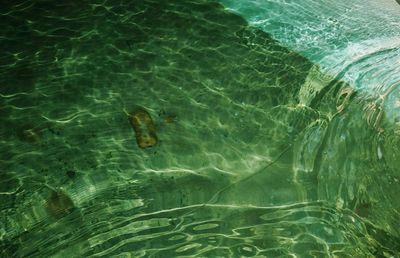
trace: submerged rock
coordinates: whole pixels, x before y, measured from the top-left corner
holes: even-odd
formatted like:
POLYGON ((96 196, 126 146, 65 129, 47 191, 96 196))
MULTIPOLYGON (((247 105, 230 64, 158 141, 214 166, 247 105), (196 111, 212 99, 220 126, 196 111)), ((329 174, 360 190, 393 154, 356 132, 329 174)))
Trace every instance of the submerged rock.
POLYGON ((154 123, 149 113, 143 108, 139 108, 129 114, 129 120, 135 132, 136 140, 137 143, 140 148, 145 148, 153 146, 157 143, 157 139, 155 127, 154 123))
POLYGON ((75 207, 73 202, 71 198, 65 193, 61 191, 56 191, 52 190, 47 200, 46 205, 47 212, 52 216, 56 218, 60 218, 72 212, 72 211, 75 207))

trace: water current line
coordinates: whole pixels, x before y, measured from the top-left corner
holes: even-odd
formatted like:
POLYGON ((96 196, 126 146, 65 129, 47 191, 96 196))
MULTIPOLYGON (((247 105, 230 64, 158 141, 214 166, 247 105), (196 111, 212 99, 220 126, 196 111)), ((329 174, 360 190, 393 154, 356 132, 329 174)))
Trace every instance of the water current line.
POLYGON ((218 201, 220 194, 233 186, 237 184, 245 181, 259 174, 274 164, 286 153, 290 150, 293 144, 291 142, 283 151, 276 156, 276 158, 271 161, 266 165, 262 168, 256 172, 226 186, 218 191, 205 203, 186 213, 181 216, 183 217, 193 213, 201 208, 202 208, 208 205, 213 204, 218 201))

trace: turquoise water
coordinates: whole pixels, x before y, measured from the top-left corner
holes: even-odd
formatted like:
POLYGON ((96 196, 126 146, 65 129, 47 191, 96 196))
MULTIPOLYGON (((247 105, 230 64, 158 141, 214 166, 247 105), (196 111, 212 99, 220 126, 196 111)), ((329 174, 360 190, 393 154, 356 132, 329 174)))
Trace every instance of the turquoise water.
MULTIPOLYGON (((295 48, 267 29, 248 24, 246 15, 240 16, 216 3, 205 1, 170 0, 146 1, 86 1, 64 4, 47 1, 20 1, 4 4, 1 13, 5 26, 1 27, 0 127, 1 131, 0 160, 0 257, 398 257, 400 252, 399 227, 400 203, 396 202, 399 188, 397 119, 387 109, 396 110, 397 84, 381 88, 384 98, 362 90, 344 76, 338 76, 307 52, 295 48), (128 115, 140 108, 146 110, 154 123, 158 141, 156 145, 143 149, 138 146, 128 115)), ((387 81, 397 80, 392 73, 387 73, 387 81)), ((389 66, 386 71, 394 71, 399 68, 389 66)), ((394 46, 389 54, 398 53, 394 46)))
MULTIPOLYGON (((253 25, 267 32, 281 44, 301 54, 319 66, 319 69, 335 78, 350 83, 352 88, 376 98, 382 95, 388 94, 400 83, 400 69, 397 65, 400 61, 400 11, 399 4, 392 0, 375 1, 371 0, 357 0, 349 2, 344 0, 332 1, 324 1, 305 0, 300 2, 277 0, 243 0, 239 1, 219 0, 229 9, 243 16, 253 25)), ((396 118, 397 106, 391 98, 386 98, 384 110, 392 120, 396 118)), ((390 93, 394 96, 399 93, 390 93)))

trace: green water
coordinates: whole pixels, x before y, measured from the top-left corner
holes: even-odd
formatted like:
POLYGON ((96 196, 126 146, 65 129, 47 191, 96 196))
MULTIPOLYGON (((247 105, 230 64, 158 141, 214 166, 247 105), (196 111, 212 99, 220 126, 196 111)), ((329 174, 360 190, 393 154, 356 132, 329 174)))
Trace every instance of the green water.
POLYGON ((396 202, 400 177, 397 167, 397 130, 382 112, 365 113, 372 97, 359 94, 349 85, 321 72, 318 66, 272 39, 268 34, 248 25, 244 19, 213 2, 177 0, 135 1, 82 1, 66 4, 44 1, 17 1, 2 5, 0 96, 1 143, 0 148, 0 257, 397 257, 400 251, 399 216, 400 204, 396 202), (139 107, 145 108, 155 122, 158 144, 145 150, 138 147, 127 115, 139 107))

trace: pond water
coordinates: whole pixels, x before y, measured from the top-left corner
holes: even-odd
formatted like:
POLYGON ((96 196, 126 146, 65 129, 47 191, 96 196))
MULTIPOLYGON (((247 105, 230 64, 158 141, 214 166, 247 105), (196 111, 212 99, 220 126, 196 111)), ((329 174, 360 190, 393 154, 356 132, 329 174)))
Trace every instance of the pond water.
POLYGON ((398 30, 400 6, 390 2, 381 5, 369 18, 363 10, 372 8, 372 1, 351 5, 340 2, 324 6, 308 0, 302 6, 291 1, 220 1, 225 5, 203 0, 82 1, 67 3, 31 0, 7 2, 1 8, 0 69, 0 257, 396 257, 400 255, 400 204, 397 200, 400 182, 399 162, 400 150, 398 71, 400 38, 398 30), (371 26, 360 26, 369 19, 371 26))

